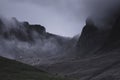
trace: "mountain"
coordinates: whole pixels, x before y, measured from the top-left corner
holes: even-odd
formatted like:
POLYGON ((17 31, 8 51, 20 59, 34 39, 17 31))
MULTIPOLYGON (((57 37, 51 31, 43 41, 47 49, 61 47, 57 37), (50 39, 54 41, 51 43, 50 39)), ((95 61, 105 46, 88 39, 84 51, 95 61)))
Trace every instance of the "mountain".
POLYGON ((119 33, 120 27, 120 17, 118 16, 114 16, 109 23, 111 24, 111 28, 106 29, 102 29, 97 26, 90 18, 86 20, 86 25, 85 25, 79 38, 78 37, 68 38, 52 34, 46 31, 45 27, 44 27, 40 25, 32 25, 27 22, 20 22, 13 18, 12 21, 0 20, 1 35, 0 36, 0 55, 9 58, 28 64, 29 64, 41 70, 43 70, 54 75, 58 75, 70 78, 81 80, 120 80, 120 31, 119 33), (5 24, 8 23, 10 24, 5 24), (6 35, 7 32, 7 37, 6 35))
MULTIPOLYGON (((120 31, 119 33, 120 27, 120 17, 117 17, 117 19, 115 18, 113 23, 110 24, 112 24, 112 28, 107 29, 103 29, 105 30, 99 28, 95 25, 94 24, 92 20, 90 19, 87 20, 86 23, 85 27, 84 27, 81 35, 76 45, 75 50, 76 51, 72 52, 72 56, 61 59, 60 61, 55 63, 51 63, 50 65, 35 65, 40 68, 41 67, 48 71, 49 72, 54 74, 55 73, 69 77, 75 78, 81 80, 120 80, 120 31)), ((69 54, 67 55, 69 56, 69 54)), ((71 53, 70 54, 71 56, 71 53)))
MULTIPOLYGON (((3 56, 1 57, 0 58, 0 79, 3 80, 42 80, 63 80, 65 79, 63 79, 59 77, 52 77, 53 75, 48 74, 46 70, 45 70, 46 72, 40 70, 44 70, 43 68, 39 69, 34 68, 34 66, 39 64, 42 65, 54 63, 58 61, 68 53, 69 49, 72 49, 73 44, 75 43, 75 39, 73 40, 70 38, 57 35, 47 32, 45 27, 37 24, 31 24, 25 21, 26 22, 21 22, 19 21, 15 18, 10 19, 0 18, 0 56, 3 56), (13 60, 8 60, 11 59, 13 60), (28 64, 30 65, 25 65, 28 64), (6 58, 3 58, 4 57, 6 58), (9 59, 6 59, 7 58, 9 59), (21 62, 23 63, 20 63, 21 62), (26 64, 23 64, 24 63, 26 64)), ((70 80, 66 78, 65 80, 70 80)), ((56 73, 55 76, 57 75, 56 73)))
POLYGON ((65 37, 57 35, 47 32, 46 28, 43 26, 36 24, 31 24, 25 21, 26 22, 21 22, 19 21, 15 18, 13 18, 9 20, 4 18, 0 18, 0 56, 1 56, 12 59, 26 63, 31 65, 35 65, 40 63, 43 64, 48 64, 51 60, 55 58, 59 58, 65 55, 66 55, 68 49, 71 49, 75 41, 71 40, 71 38, 67 37, 65 37))
POLYGON ((27 22, 19 22, 16 18, 12 18, 12 20, 8 21, 6 21, 2 19, 0 21, 0 25, 1 31, 0 35, 4 37, 6 39, 11 39, 15 38, 21 41, 34 41, 34 33, 42 35, 42 34, 46 33, 46 31, 45 27, 44 27, 40 25, 31 25, 27 22))
POLYGON ((30 66, 16 61, 7 59, 2 57, 0 57, 0 80, 66 80, 68 79, 63 79, 59 77, 55 77, 43 71, 30 66))
POLYGON ((87 19, 86 22, 86 23, 85 27, 84 27, 81 35, 78 41, 77 45, 76 49, 77 47, 78 55, 80 55, 81 57, 84 56, 88 56, 95 53, 97 51, 103 46, 107 39, 111 31, 110 29, 106 30, 102 30, 100 29, 96 26, 95 25, 91 19, 87 19))

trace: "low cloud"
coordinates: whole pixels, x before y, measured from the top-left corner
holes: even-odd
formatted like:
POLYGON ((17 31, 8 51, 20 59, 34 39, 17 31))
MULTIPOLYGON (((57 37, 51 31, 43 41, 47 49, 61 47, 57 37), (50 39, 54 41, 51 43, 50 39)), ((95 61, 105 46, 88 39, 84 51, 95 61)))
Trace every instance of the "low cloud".
POLYGON ((0 3, 0 14, 3 14, 4 16, 11 17, 16 17, 21 21, 26 20, 24 21, 29 21, 31 23, 35 23, 40 24, 46 27, 48 32, 54 33, 57 34, 64 36, 73 36, 80 33, 82 28, 83 27, 86 15, 85 14, 83 11, 82 3, 77 0, 59 0, 1 0, 0 3))

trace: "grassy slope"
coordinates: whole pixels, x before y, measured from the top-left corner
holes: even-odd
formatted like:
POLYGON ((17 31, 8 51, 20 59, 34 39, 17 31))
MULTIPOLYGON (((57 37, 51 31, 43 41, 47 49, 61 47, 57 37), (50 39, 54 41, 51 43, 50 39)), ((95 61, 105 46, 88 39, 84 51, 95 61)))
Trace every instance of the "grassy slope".
POLYGON ((20 63, 20 62, 15 61, 7 59, 0 57, 0 80, 67 80, 65 79, 60 78, 56 77, 53 77, 47 74, 46 72, 38 70, 28 65, 20 63))

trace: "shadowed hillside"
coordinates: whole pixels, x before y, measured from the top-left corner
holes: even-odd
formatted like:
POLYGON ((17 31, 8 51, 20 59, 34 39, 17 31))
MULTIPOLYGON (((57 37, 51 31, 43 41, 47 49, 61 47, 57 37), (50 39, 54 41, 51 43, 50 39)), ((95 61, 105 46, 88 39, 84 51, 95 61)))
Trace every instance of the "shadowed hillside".
POLYGON ((53 77, 53 76, 48 74, 48 73, 45 72, 37 69, 25 64, 23 64, 19 62, 11 60, 1 57, 0 58, 0 80, 69 80, 67 79, 63 79, 59 77, 53 77))

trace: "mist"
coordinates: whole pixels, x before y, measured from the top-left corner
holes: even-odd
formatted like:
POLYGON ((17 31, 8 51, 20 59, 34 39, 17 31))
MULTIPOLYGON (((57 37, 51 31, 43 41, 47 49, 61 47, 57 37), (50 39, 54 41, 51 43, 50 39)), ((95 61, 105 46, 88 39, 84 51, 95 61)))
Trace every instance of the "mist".
MULTIPOLYGON (((64 56, 69 52, 73 50, 72 49, 77 41, 77 40, 75 37, 74 40, 70 40, 73 38, 64 37, 52 34, 45 31, 40 33, 32 29, 32 31, 30 28, 29 32, 27 31, 30 27, 31 24, 27 23, 27 25, 23 25, 26 23, 18 21, 16 18, 8 19, 9 18, 0 17, 0 56, 6 57, 7 58, 16 60, 29 64, 35 65, 41 63, 47 64, 54 58, 60 57, 58 58, 60 58, 64 56), (16 37, 16 34, 20 34, 18 35, 16 37), (22 35, 22 40, 21 38, 22 35)), ((33 27, 35 27, 34 25, 33 27)), ((39 27, 41 27, 40 25, 39 27)))
MULTIPOLYGON (((12 40, 6 40, 1 37, 0 45, 1 43, 0 50, 1 51, 0 53, 1 55, 6 56, 10 58, 16 58, 16 53, 20 54, 19 55, 18 58, 21 58, 22 56, 27 57, 33 56, 33 54, 37 57, 38 55, 43 57, 47 55, 47 57, 53 55, 52 57, 58 56, 62 56, 60 55, 72 51, 69 49, 73 48, 77 40, 71 41, 72 38, 67 38, 63 37, 60 36, 69 36, 70 37, 81 33, 82 28, 84 27, 85 19, 89 16, 94 22, 97 27, 105 29, 106 28, 110 28, 111 26, 110 22, 114 19, 110 16, 115 12, 119 10, 119 5, 120 1, 112 0, 110 0, 110 2, 102 0, 101 1, 95 0, 89 0, 91 1, 85 0, 74 0, 76 1, 70 0, 69 1, 63 0, 19 0, 1 0, 0 3, 0 14, 2 17, 4 16, 8 18, 6 19, 2 18, 3 22, 5 25, 3 30, 4 32, 8 31, 8 33, 11 28, 19 29, 18 30, 22 28, 18 26, 20 25, 23 27, 25 27, 21 24, 16 24, 20 21, 27 21, 31 23, 32 24, 39 24, 45 26, 45 27, 47 31, 48 32, 61 35, 58 37, 62 39, 62 44, 64 44, 65 45, 61 45, 57 39, 53 37, 51 37, 47 39, 43 36, 39 36, 39 34, 35 32, 32 36, 34 38, 35 42, 34 44, 17 40, 15 37, 11 36, 12 38, 12 40), (16 17, 19 21, 16 21, 12 19, 7 19, 10 18, 12 17, 16 17), (41 40, 41 37, 44 39, 45 40, 41 40), (23 53, 26 53, 24 56, 23 53), (10 47, 7 45, 11 45, 10 47), (8 53, 13 53, 11 54, 8 53)), ((27 34, 24 29, 20 30, 26 35, 27 34)))
POLYGON ((120 1, 118 0, 86 0, 85 2, 87 13, 88 11, 89 15, 94 22, 97 27, 103 29, 107 29, 112 27, 111 23, 114 21, 115 16, 112 15, 116 15, 117 12, 118 14, 120 7, 120 1))
POLYGON ((81 0, 63 0, 1 0, 0 3, 0 14, 4 16, 9 18, 14 17, 21 21, 27 21, 31 23, 32 24, 40 24, 46 27, 47 31, 52 33, 64 36, 72 37, 80 33, 84 25, 85 20, 86 16, 86 14, 85 14, 82 2, 80 2, 81 0))

